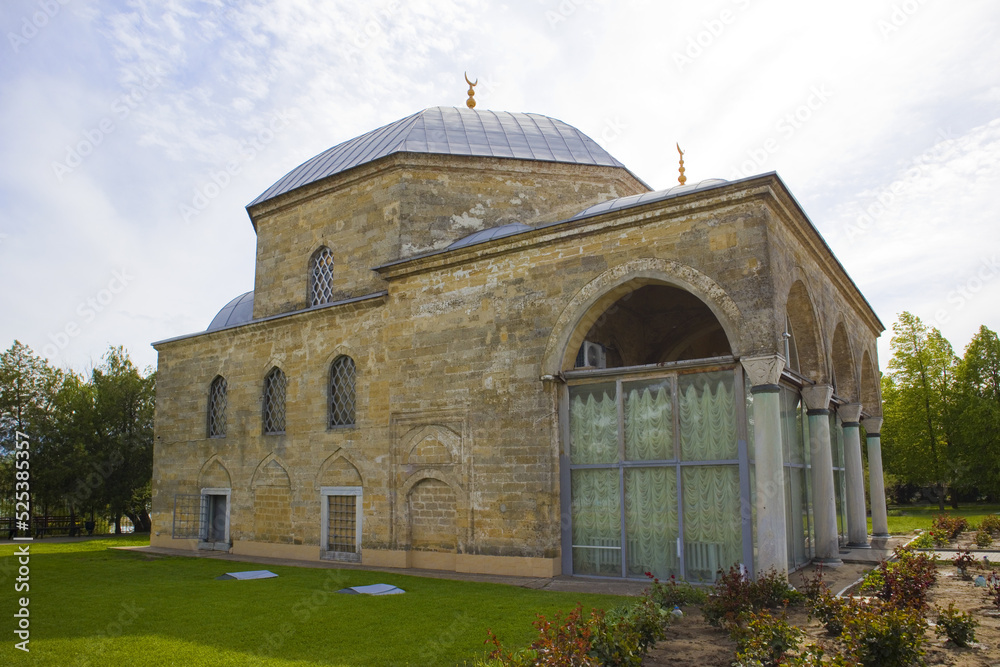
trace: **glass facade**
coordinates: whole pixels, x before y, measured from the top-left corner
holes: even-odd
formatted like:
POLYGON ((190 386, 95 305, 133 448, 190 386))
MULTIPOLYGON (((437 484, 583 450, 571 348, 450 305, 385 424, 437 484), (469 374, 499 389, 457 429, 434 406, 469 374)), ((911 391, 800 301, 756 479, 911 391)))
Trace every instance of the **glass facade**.
POLYGON ((582 381, 569 387, 569 427, 570 507, 573 573, 587 575, 641 577, 648 571, 663 579, 672 575, 692 581, 714 581, 718 570, 751 560, 743 536, 750 528, 749 466, 745 456, 740 464, 739 423, 746 418, 741 391, 737 397, 736 382, 743 382, 736 368, 701 372, 669 373, 650 378, 582 381))

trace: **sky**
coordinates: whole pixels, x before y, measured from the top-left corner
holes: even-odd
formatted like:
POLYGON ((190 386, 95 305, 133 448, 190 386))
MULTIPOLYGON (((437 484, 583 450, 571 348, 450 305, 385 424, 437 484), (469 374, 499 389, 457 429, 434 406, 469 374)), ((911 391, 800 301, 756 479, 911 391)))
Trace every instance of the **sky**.
POLYGON ((892 323, 906 309, 941 331, 960 355, 981 324, 1000 331, 1000 168, 1000 4, 992 1, 872 0, 817 3, 788 0, 724 0, 705 2, 583 0, 467 1, 164 0, 160 1, 3 0, 0 10, 0 345, 7 350, 16 338, 60 367, 88 373, 111 345, 124 345, 139 367, 156 367, 151 342, 203 330, 228 300, 253 288, 256 239, 244 206, 290 170, 327 148, 428 107, 465 104, 464 72, 477 81, 478 109, 540 113, 565 121, 592 137, 656 190, 677 183, 677 141, 684 150, 688 182, 778 172, 888 329, 879 342, 880 368, 887 367, 892 323))

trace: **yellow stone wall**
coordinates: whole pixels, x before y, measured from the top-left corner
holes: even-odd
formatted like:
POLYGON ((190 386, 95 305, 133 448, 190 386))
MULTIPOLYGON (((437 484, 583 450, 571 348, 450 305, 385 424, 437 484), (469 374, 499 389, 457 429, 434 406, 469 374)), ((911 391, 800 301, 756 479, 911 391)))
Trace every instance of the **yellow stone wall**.
MULTIPOLYGON (((550 227, 456 251, 419 258, 372 273, 379 250, 342 257, 336 265, 349 282, 362 275, 388 291, 386 296, 159 343, 153 499, 154 545, 175 546, 170 533, 174 497, 229 478, 232 489, 231 535, 234 553, 279 552, 263 542, 285 543, 290 553, 319 555, 321 486, 363 486, 362 563, 551 575, 559 572, 560 545, 558 383, 539 379, 556 358, 556 370, 575 354, 574 346, 558 343, 586 325, 586 299, 632 279, 688 285, 729 323, 734 354, 779 353, 783 309, 790 266, 812 274, 825 321, 842 317, 858 328, 858 345, 873 345, 877 332, 844 283, 829 278, 834 269, 791 199, 774 176, 765 177, 640 208, 550 227), (356 427, 326 428, 328 373, 333 359, 348 353, 357 363, 356 427), (286 434, 261 434, 261 392, 264 375, 277 364, 288 377, 286 434), (208 387, 217 374, 228 379, 228 431, 225 438, 206 438, 208 387), (260 484, 264 474, 271 482, 287 474, 287 496, 274 493, 283 483, 260 484)), ((277 287, 305 279, 303 259, 320 238, 311 214, 257 211, 258 231, 286 247, 258 268, 257 288, 273 295, 256 301, 261 315, 288 306, 305 287, 277 287)), ((391 190, 371 187, 369 210, 379 212, 391 190)), ((394 231, 373 243, 391 245, 394 231)))

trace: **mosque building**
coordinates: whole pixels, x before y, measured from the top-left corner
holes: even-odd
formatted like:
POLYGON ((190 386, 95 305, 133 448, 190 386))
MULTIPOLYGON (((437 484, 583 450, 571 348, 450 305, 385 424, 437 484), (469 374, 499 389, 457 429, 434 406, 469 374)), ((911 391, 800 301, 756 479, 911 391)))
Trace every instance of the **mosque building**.
POLYGON ((246 207, 257 238, 254 290, 228 302, 204 331, 154 343, 158 355, 153 492, 153 546, 387 566, 548 577, 560 574, 713 580, 719 569, 742 563, 753 572, 787 572, 813 560, 837 564, 841 547, 868 544, 861 439, 866 440, 874 534, 887 534, 879 438, 881 415, 876 340, 885 327, 780 178, 773 172, 733 181, 684 182, 656 192, 580 130, 545 115, 441 107, 424 110, 335 146, 290 171, 246 207))

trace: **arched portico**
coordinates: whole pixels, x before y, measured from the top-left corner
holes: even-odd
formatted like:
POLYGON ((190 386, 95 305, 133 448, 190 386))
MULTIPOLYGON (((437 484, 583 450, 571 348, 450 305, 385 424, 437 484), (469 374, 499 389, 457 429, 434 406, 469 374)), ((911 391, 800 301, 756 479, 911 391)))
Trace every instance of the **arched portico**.
POLYGON ((562 423, 560 469, 563 516, 563 572, 581 575, 643 577, 646 571, 698 581, 713 581, 719 568, 753 563, 750 487, 743 374, 733 355, 740 317, 734 302, 704 276, 688 268, 682 281, 674 274, 680 265, 656 260, 637 260, 629 270, 613 269, 590 283, 565 307, 546 354, 546 366, 567 378, 561 394, 562 423), (600 364, 578 358, 584 343, 601 347, 600 364))

